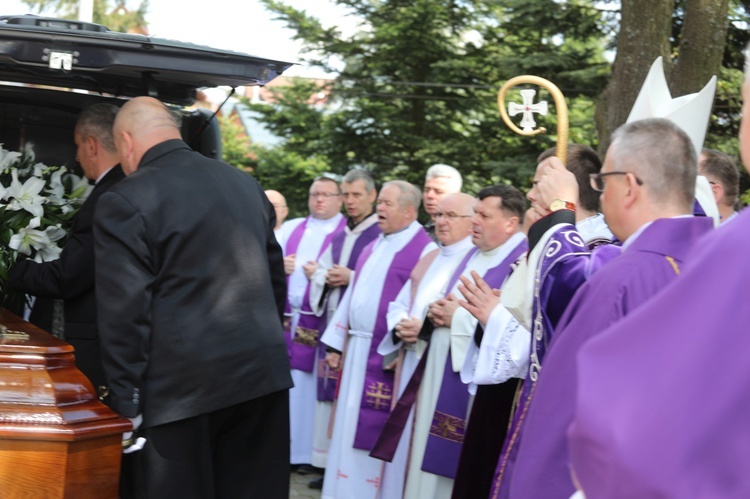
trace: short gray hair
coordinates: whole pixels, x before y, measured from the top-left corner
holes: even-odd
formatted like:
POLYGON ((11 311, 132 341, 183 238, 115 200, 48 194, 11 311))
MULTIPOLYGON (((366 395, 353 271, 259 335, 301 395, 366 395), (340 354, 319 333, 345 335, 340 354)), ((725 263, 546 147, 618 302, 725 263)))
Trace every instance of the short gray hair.
POLYGON ((400 180, 392 180, 382 185, 381 193, 386 187, 393 186, 397 187, 400 191, 398 198, 399 205, 403 208, 410 206, 414 207, 415 211, 418 211, 421 203, 421 193, 417 187, 408 182, 400 180))
POLYGON ((682 209, 691 209, 695 196, 695 187, 697 172, 697 158, 690 138, 681 128, 671 121, 663 118, 653 118, 636 121, 619 127, 612 136, 611 157, 614 163, 614 170, 631 172, 642 180, 652 202, 660 205, 673 204, 682 209))
POLYGON ((353 169, 347 172, 342 179, 342 183, 352 183, 358 180, 362 180, 365 186, 366 191, 370 192, 375 189, 375 183, 369 171, 359 168, 353 169))
POLYGON ((98 103, 85 108, 80 114, 76 123, 76 129, 84 138, 89 137, 93 137, 103 146, 105 150, 111 154, 117 153, 113 133, 113 127, 116 116, 119 110, 117 106, 107 103, 98 103))
POLYGON ((434 164, 426 171, 425 180, 436 178, 444 178, 448 179, 453 192, 460 192, 462 187, 462 177, 459 171, 455 168, 446 164, 434 164))

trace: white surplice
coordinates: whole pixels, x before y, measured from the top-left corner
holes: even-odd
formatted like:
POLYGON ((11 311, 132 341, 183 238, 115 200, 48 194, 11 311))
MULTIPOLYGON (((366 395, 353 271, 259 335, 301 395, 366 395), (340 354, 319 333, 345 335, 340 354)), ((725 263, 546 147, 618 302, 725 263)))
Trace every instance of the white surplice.
MULTIPOLYGON (((422 227, 416 221, 403 230, 386 236, 382 234, 376 240, 374 248, 353 285, 349 286, 322 338, 323 343, 344 352, 344 363, 335 412, 333 431, 323 486, 322 499, 369 499, 377 497, 381 481, 382 461, 370 457, 367 451, 353 448, 365 375, 365 370, 385 279, 395 255, 407 245, 422 227)), ((422 256, 437 247, 431 242, 422 250, 422 256)))
MULTIPOLYGON (((530 324, 532 296, 534 292, 533 273, 527 265, 523 265, 513 277, 515 284, 522 284, 511 289, 503 288, 500 302, 492 312, 484 329, 481 347, 470 349, 461 372, 462 381, 466 383, 487 384, 499 384, 511 378, 525 378, 530 361, 531 345, 531 334, 526 326, 530 324), (522 293, 526 294, 524 315, 526 319, 521 322, 505 307, 506 298, 518 298, 507 293, 522 293)), ((587 244, 598 241, 611 240, 613 236, 606 223, 602 214, 597 214, 576 223, 576 230, 587 244)), ((527 263, 536 269, 541 264, 541 251, 545 245, 543 240, 538 242, 527 263)), ((548 234, 554 233, 549 229, 548 234)))
MULTIPOLYGON (((289 394, 290 418, 290 464, 310 464, 312 460, 313 434, 313 414, 315 409, 317 389, 316 373, 292 369, 291 373, 294 385, 289 394)), ((328 219, 323 220, 310 217, 296 251, 294 272, 290 275, 287 293, 290 306, 292 310, 291 321, 291 332, 295 331, 299 320, 300 312, 308 282, 302 266, 309 261, 316 261, 326 236, 335 230, 343 218, 340 213, 328 219)), ((285 222, 287 239, 305 219, 300 218, 285 222)))
MULTIPOLYGON (((421 278, 412 302, 412 279, 407 281, 395 301, 389 304, 387 317, 388 331, 392 331, 402 319, 413 317, 425 320, 429 304, 444 296, 446 287, 455 270, 469 251, 474 248, 470 235, 464 239, 449 246, 441 246, 440 251, 421 278)), ((392 461, 385 464, 382 479, 381 498, 402 498, 405 482, 409 445, 412 428, 414 410, 412 409, 392 461)), ((395 344, 391 334, 386 334, 378 348, 378 353, 382 355, 390 354, 400 348, 404 348, 397 395, 401 396, 415 370, 423 352, 426 342, 422 340, 408 345, 395 344)))
MULTIPOLYGON (((318 260, 318 267, 310 282, 310 302, 312 310, 320 317, 326 309, 328 318, 332 318, 341 298, 341 287, 331 289, 323 307, 319 307, 325 284, 326 272, 334 266, 332 246, 330 244, 318 260)), ((313 430, 312 465, 321 468, 326 468, 327 464, 330 441, 328 434, 329 426, 332 410, 332 402, 316 400, 313 430)), ((363 231, 376 224, 378 220, 377 214, 373 214, 363 220, 353 228, 345 227, 345 237, 338 264, 344 266, 349 260, 355 243, 363 231)), ((349 282, 353 282, 355 273, 352 269, 349 282)))
MULTIPOLYGON (((450 353, 453 372, 460 372, 478 321, 465 309, 459 306, 454 313, 451 322, 451 327, 436 327, 429 343, 429 353, 416 404, 416 415, 406 481, 405 499, 447 499, 451 497, 453 485, 453 479, 421 470, 430 429, 443 379, 446 362, 450 353)), ((517 233, 504 244, 490 251, 476 253, 467 263, 461 275, 469 277, 472 270, 483 276, 488 269, 498 266, 526 237, 521 233, 517 233)), ((460 299, 465 299, 458 289, 461 282, 457 281, 449 292, 460 299)), ((467 407, 464 419, 468 419, 471 401, 467 407)))

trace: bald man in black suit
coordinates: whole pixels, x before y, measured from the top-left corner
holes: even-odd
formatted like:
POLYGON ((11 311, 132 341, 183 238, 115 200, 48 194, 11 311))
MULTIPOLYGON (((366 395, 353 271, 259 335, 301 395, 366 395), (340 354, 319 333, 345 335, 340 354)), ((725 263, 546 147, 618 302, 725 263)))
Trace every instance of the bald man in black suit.
POLYGON ((196 498, 287 497, 289 488, 289 454, 288 391, 292 384, 281 324, 286 287, 281 250, 273 234, 275 212, 259 184, 248 174, 193 151, 182 141, 176 119, 160 101, 141 96, 124 104, 115 122, 114 137, 127 178, 100 199, 94 225, 97 260, 97 296, 104 365, 111 392, 111 405, 120 415, 134 419, 145 442, 144 448, 134 453, 137 497, 149 498, 196 498))

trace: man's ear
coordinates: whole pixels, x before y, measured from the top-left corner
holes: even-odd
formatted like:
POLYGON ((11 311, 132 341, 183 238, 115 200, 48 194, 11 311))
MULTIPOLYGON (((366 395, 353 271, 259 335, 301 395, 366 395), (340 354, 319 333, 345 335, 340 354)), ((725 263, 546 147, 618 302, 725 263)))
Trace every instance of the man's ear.
POLYGON ((120 133, 120 143, 118 148, 118 152, 122 158, 127 158, 133 155, 133 138, 128 132, 122 131, 120 133))
POLYGON ((711 184, 710 182, 712 192, 717 205, 720 201, 724 196, 724 189, 722 185, 717 182, 712 182, 711 184))
POLYGON ((514 216, 509 218, 506 222, 506 233, 510 234, 514 234, 518 229, 519 228, 520 220, 518 216, 514 216))
POLYGON ((85 146, 87 149, 90 157, 95 157, 98 153, 99 148, 99 144, 97 140, 92 136, 85 137, 85 146))
POLYGON ((643 191, 641 187, 636 179, 635 175, 631 173, 626 174, 627 189, 623 198, 625 206, 629 207, 633 205, 636 200, 643 195, 643 191))

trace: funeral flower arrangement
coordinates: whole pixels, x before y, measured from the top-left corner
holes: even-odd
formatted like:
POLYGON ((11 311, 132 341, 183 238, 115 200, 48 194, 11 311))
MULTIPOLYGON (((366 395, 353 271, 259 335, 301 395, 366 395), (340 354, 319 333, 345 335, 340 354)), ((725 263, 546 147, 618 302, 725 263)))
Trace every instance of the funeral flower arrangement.
POLYGON ((9 269, 22 254, 41 263, 57 259, 62 250, 61 245, 70 225, 72 218, 92 188, 86 178, 68 171, 66 167, 49 166, 35 162, 33 153, 29 151, 22 153, 5 150, 0 144, 0 292, 6 293, 5 284, 9 269))

